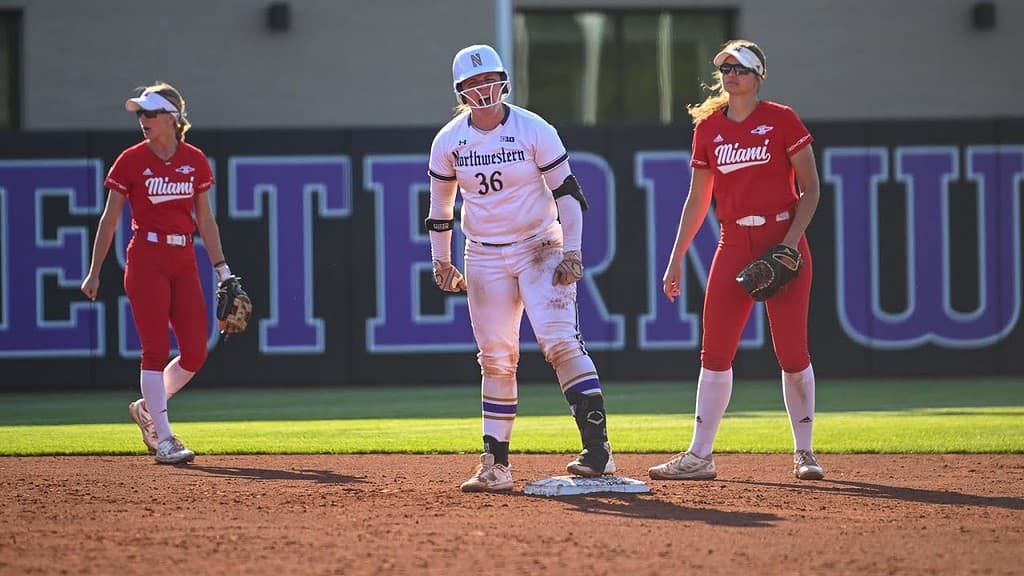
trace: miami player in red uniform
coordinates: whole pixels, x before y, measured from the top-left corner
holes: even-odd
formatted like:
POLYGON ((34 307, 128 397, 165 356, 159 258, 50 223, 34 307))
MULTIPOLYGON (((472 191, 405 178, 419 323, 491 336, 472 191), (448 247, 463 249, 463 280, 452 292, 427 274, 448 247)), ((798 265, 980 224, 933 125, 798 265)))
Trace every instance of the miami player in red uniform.
POLYGON ((195 456, 171 431, 167 411, 167 400, 186 385, 207 359, 208 314, 201 288, 192 237, 197 228, 220 280, 232 275, 223 255, 220 235, 207 194, 215 180, 204 152, 183 140, 190 126, 181 94, 168 83, 155 83, 124 103, 126 109, 136 113, 145 140, 120 153, 103 184, 110 191, 94 242, 91 266, 80 290, 90 299, 95 299, 99 286, 99 275, 126 200, 131 207, 133 237, 127 249, 124 284, 142 346, 140 383, 143 397, 129 405, 130 414, 142 431, 143 440, 159 464, 189 463, 195 456), (168 324, 173 328, 181 354, 168 362, 170 347, 168 324))
POLYGON ((790 107, 759 99, 759 90, 766 77, 766 58, 758 45, 745 40, 732 40, 714 58, 717 82, 704 102, 689 109, 695 123, 691 160, 692 174, 688 196, 683 207, 674 247, 663 280, 663 291, 672 302, 680 295, 681 263, 714 198, 716 216, 721 225, 721 239, 711 265, 704 302, 702 348, 693 437, 688 450, 648 471, 652 479, 712 479, 718 474, 711 455, 714 439, 730 398, 733 384, 732 364, 744 326, 754 305, 752 299, 735 279, 739 271, 770 248, 782 243, 800 251, 804 264, 798 277, 765 302, 775 351, 782 370, 783 393, 794 439, 794 475, 803 480, 821 479, 825 475, 812 450, 812 431, 815 407, 815 381, 808 348, 807 324, 812 272, 811 254, 804 233, 813 216, 820 197, 819 181, 811 144, 813 138, 790 107))

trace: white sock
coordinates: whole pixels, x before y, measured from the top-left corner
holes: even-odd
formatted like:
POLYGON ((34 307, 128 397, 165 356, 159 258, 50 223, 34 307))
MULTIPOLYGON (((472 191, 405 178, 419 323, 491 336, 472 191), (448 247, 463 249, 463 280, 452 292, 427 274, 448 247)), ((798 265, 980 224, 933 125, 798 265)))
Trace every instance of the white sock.
POLYGON ((140 379, 142 394, 152 418, 157 434, 158 440, 162 441, 172 435, 167 414, 167 401, 162 372, 153 370, 142 370, 140 379))
POLYGON ((515 376, 507 376, 503 377, 484 375, 482 379, 481 393, 482 398, 483 434, 490 436, 501 442, 510 441, 512 431, 517 411, 517 380, 515 376))
POLYGON ((795 373, 782 372, 783 394, 786 407, 789 416, 796 450, 812 451, 812 441, 813 423, 815 412, 815 379, 812 366, 809 365, 805 370, 795 373))
POLYGON ((733 382, 733 373, 731 368, 725 371, 713 371, 702 367, 699 375, 695 414, 695 426, 692 440, 688 451, 702 458, 708 458, 713 450, 714 441, 720 424, 730 400, 733 382))
POLYGON ((180 356, 173 359, 163 370, 163 381, 167 399, 169 399, 189 382, 195 373, 181 368, 180 363, 180 356))

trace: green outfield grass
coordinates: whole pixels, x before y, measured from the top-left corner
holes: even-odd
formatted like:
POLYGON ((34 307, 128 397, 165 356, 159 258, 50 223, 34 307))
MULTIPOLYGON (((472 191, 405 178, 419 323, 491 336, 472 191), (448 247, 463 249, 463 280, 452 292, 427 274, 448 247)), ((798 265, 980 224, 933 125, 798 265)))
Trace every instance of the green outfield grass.
MULTIPOLYGON (((294 389, 185 390, 171 401, 173 430, 193 449, 204 454, 255 453, 474 453, 480 449, 479 390, 472 386, 406 388, 294 389)), ((825 453, 1024 453, 1024 381, 1011 379, 911 379, 903 380, 823 380, 818 387, 815 450, 825 453)), ((0 455, 115 454, 143 454, 139 432, 125 409, 137 395, 131 392, 0 395, 0 455)), ((616 452, 674 452, 685 448, 691 435, 695 383, 605 382, 604 386, 609 414, 609 433, 616 452)), ((779 383, 775 381, 737 382, 716 446, 716 452, 788 452, 793 448, 779 383)), ((554 384, 521 384, 519 412, 512 444, 513 452, 574 452, 579 449, 577 432, 562 398, 554 384)))

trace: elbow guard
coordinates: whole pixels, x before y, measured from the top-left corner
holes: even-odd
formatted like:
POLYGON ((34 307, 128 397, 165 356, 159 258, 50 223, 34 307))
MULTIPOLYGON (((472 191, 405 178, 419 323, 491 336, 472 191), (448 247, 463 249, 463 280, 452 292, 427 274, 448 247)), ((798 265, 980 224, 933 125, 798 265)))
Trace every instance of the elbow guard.
POLYGON ((444 220, 427 218, 425 221, 425 229, 429 232, 443 232, 452 231, 454 226, 454 219, 450 219, 444 220))
POLYGON ((552 191, 555 200, 567 195, 570 195, 580 203, 582 210, 588 210, 588 205, 581 189, 574 175, 571 174, 565 178, 562 184, 552 191))

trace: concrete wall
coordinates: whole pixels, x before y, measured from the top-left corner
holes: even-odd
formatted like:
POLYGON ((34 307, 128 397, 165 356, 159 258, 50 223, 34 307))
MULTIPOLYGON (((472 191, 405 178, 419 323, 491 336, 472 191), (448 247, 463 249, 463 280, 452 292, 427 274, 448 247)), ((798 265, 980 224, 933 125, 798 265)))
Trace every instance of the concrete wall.
POLYGON ((971 27, 971 9, 977 0, 669 0, 660 2, 612 0, 517 0, 516 8, 621 8, 735 8, 737 36, 756 41, 767 53, 769 74, 761 96, 782 101, 796 108, 804 119, 844 120, 875 119, 969 118, 1024 115, 1024 76, 1016 59, 1020 51, 1017 35, 1024 24, 1024 2, 1017 0, 995 0, 997 20, 995 29, 982 32, 971 27))
POLYGON ((494 2, 452 0, 291 0, 292 29, 273 34, 263 25, 268 0, 87 0, 25 0, 6 4, 24 6, 24 128, 30 130, 121 128, 131 123, 121 106, 133 88, 159 79, 173 83, 184 92, 195 125, 209 128, 382 126, 435 125, 450 116, 455 100, 450 88, 451 60, 458 48, 476 42, 492 42, 495 35, 494 2))
POLYGON ((1020 95, 1024 86, 1014 34, 1024 19, 1024 1, 997 0, 997 26, 988 32, 971 29, 971 0, 671 0, 656 2, 617 0, 290 0, 293 27, 285 33, 272 33, 263 25, 267 0, 88 0, 25 0, 1 2, 0 7, 24 9, 23 127, 28 130, 113 129, 132 124, 120 107, 132 88, 159 79, 173 82, 185 93, 195 125, 208 128, 404 126, 436 126, 449 117, 454 100, 450 91, 450 59, 459 48, 474 42, 496 42, 496 14, 502 4, 523 8, 727 8, 736 10, 736 34, 757 41, 767 51, 770 75, 761 95, 791 104, 807 120, 970 118, 1024 115, 1020 95))

